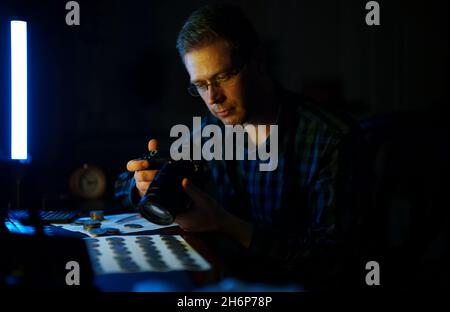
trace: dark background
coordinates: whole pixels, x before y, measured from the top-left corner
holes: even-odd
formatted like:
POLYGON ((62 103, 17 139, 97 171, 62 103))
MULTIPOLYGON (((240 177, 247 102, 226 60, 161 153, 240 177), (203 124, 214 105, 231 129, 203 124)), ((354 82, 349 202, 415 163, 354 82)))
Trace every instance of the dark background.
MULTIPOLYGON (((126 162, 146 152, 147 140, 158 137, 163 147, 169 147, 169 128, 178 123, 192 124, 192 117, 207 111, 201 100, 190 97, 186 91, 188 77, 175 49, 176 35, 189 13, 207 1, 150 1, 80 0, 81 26, 68 26, 65 22, 65 1, 0 1, 0 151, 9 156, 9 21, 14 18, 22 18, 28 21, 29 111, 29 152, 32 158, 27 180, 29 195, 67 193, 70 173, 84 163, 96 164, 107 172, 109 196, 116 175, 125 169, 126 162)), ((274 77, 289 89, 304 92, 314 97, 321 105, 332 105, 346 111, 359 120, 392 112, 412 112, 442 115, 448 102, 448 1, 379 1, 381 9, 381 26, 365 25, 365 1, 348 0, 334 1, 315 0, 299 1, 227 1, 240 4, 259 32, 268 52, 270 69, 274 77)))

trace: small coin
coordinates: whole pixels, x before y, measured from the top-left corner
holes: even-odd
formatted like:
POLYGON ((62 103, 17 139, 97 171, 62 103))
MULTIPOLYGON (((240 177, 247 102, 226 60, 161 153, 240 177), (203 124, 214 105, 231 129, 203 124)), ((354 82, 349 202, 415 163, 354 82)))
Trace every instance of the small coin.
POLYGON ((164 261, 162 257, 160 256, 156 257, 154 256, 150 256, 146 255, 145 259, 149 262, 162 262, 164 261))
POLYGON ((130 255, 115 254, 113 257, 117 262, 126 263, 133 262, 134 264, 134 260, 132 256, 130 255))
POLYGON ((141 251, 144 253, 150 253, 148 254, 155 253, 159 253, 159 250, 153 246, 141 246, 141 251))
POLYGON ((163 239, 163 242, 167 244, 180 244, 180 241, 179 241, 175 239, 163 239))
POLYGON ((90 212, 90 217, 92 220, 96 220, 100 221, 104 220, 104 212, 101 210, 94 210, 90 212))
POLYGON ((87 222, 85 221, 89 221, 92 219, 84 217, 82 218, 77 219, 73 222, 77 225, 83 225, 87 222))
POLYGON ((99 228, 101 226, 101 222, 96 220, 90 220, 86 221, 83 225, 83 228, 86 230, 94 229, 95 228, 99 228))
POLYGON ((173 243, 171 244, 180 243, 178 240, 170 238, 171 239, 166 238, 161 240, 163 241, 163 242, 167 244, 168 243, 173 243))
POLYGON ((132 257, 129 255, 122 255, 118 254, 113 256, 116 260, 121 261, 132 261, 132 257))
POLYGON ((187 252, 188 250, 182 246, 174 245, 176 246, 167 246, 168 249, 173 252, 179 251, 182 252, 187 252))
POLYGON ((148 263, 148 264, 155 268, 159 269, 163 269, 168 268, 167 264, 162 261, 157 261, 159 260, 153 261, 155 260, 150 260, 146 262, 148 263))
POLYGON ((145 251, 148 250, 158 250, 158 246, 157 248, 155 244, 144 243, 146 244, 141 244, 137 243, 136 245, 138 245, 141 249, 145 251))
POLYGON ((172 253, 176 258, 181 259, 190 257, 190 255, 186 253, 175 252, 173 253, 172 253))
POLYGON ((147 262, 153 265, 153 264, 156 265, 166 266, 166 265, 165 261, 161 258, 146 258, 147 262))
POLYGON ((195 263, 195 261, 190 255, 186 254, 181 254, 183 255, 176 255, 176 256, 181 262, 190 263, 195 263))
POLYGON ((162 254, 161 253, 159 250, 153 249, 155 250, 150 249, 144 250, 143 254, 144 253, 147 257, 158 257, 162 254))
POLYGON ((129 224, 125 224, 124 227, 136 229, 138 228, 142 228, 143 226, 139 224, 135 224, 131 223, 129 224))
POLYGON ((114 250, 114 254, 117 255, 122 256, 126 256, 131 254, 131 252, 127 250, 114 250))
POLYGON ((182 244, 178 241, 166 240, 164 241, 163 239, 164 244, 166 244, 168 246, 180 245, 182 244))
POLYGON ((153 242, 152 238, 148 236, 139 236, 135 238, 136 242, 153 242))
POLYGON ((171 250, 173 252, 188 252, 187 248, 186 248, 183 246, 178 245, 176 246, 167 246, 169 250, 171 250))
POLYGON ((161 255, 160 254, 152 253, 145 253, 144 256, 147 260, 161 260, 163 259, 161 255))
POLYGON ((113 241, 108 241, 108 244, 113 245, 125 245, 125 242, 124 241, 116 240, 111 240, 113 241))
POLYGON ((172 246, 167 246, 167 248, 173 252, 188 252, 188 250, 185 246, 181 245, 170 245, 172 246))
POLYGON ((120 234, 120 230, 116 228, 110 227, 104 229, 106 230, 108 234, 117 235, 115 234, 120 234))
POLYGON ((122 256, 124 257, 117 257, 116 259, 119 265, 136 265, 136 264, 134 260, 127 256, 122 256))
POLYGON ((109 237, 105 239, 110 242, 114 242, 121 241, 119 242, 125 241, 125 239, 121 237, 109 237))
POLYGON ((150 239, 142 239, 140 240, 136 240, 134 241, 138 244, 154 244, 154 241, 150 239))
POLYGON ((183 244, 177 241, 167 241, 164 243, 168 246, 183 246, 183 244))
POLYGON ((121 248, 119 247, 124 247, 127 245, 122 242, 108 242, 108 243, 110 247, 111 248, 118 247, 121 248))
POLYGON ((99 236, 107 234, 106 230, 102 228, 94 228, 89 230, 89 233, 94 236, 99 236))
POLYGON ((141 242, 136 242, 136 246, 137 245, 141 247, 150 247, 155 246, 155 243, 151 241, 143 241, 141 242))
POLYGON ((151 242, 147 242, 139 243, 139 242, 135 244, 143 249, 151 248, 154 249, 152 248, 157 248, 155 244, 151 242))
POLYGON ((128 248, 126 246, 114 245, 110 247, 112 248, 111 249, 114 251, 128 251, 128 248))
POLYGON ((178 241, 174 236, 165 234, 166 235, 160 235, 160 238, 163 240, 174 240, 178 241))
POLYGON ((147 254, 158 253, 159 255, 160 251, 159 250, 153 247, 141 247, 142 252, 147 254))
POLYGON ((161 255, 157 255, 153 254, 149 255, 150 254, 145 254, 145 259, 147 259, 149 261, 163 261, 163 259, 161 255))
POLYGON ((136 243, 136 245, 137 245, 143 249, 157 249, 156 245, 154 243, 150 242, 144 242, 146 243, 142 242, 144 243, 136 243))

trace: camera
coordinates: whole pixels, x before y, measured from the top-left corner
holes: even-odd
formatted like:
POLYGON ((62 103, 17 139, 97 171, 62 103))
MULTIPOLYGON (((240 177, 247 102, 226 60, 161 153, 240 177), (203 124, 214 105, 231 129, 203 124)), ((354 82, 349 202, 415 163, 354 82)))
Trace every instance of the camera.
POLYGON ((141 159, 148 161, 149 165, 148 169, 157 169, 158 172, 151 183, 146 193, 141 199, 138 205, 139 211, 144 218, 153 223, 161 225, 168 225, 173 223, 177 214, 187 211, 191 201, 190 197, 186 194, 182 187, 182 182, 183 178, 188 178, 198 185, 203 184, 203 176, 201 172, 201 165, 200 161, 184 160, 175 160, 171 159, 169 154, 154 150, 144 155, 141 159))

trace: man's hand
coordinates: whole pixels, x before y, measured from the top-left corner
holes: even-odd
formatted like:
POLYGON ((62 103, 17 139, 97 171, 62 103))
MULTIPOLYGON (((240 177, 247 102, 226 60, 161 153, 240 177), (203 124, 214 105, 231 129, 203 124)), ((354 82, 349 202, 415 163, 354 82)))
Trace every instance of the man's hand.
MULTIPOLYGON (((134 173, 134 178, 136 182, 136 188, 138 189, 140 197, 144 196, 151 183, 158 172, 158 170, 147 170, 149 164, 147 160, 130 160, 127 164, 127 170, 134 173)), ((148 143, 148 151, 157 150, 157 140, 151 139, 148 143)))
POLYGON ((220 232, 231 236, 241 243, 244 247, 248 247, 250 244, 253 228, 251 224, 240 219, 231 214, 221 207, 219 203, 201 190, 185 177, 182 182, 182 186, 186 193, 189 195, 193 202, 188 211, 177 216, 175 221, 183 230, 195 232, 212 231, 220 232))

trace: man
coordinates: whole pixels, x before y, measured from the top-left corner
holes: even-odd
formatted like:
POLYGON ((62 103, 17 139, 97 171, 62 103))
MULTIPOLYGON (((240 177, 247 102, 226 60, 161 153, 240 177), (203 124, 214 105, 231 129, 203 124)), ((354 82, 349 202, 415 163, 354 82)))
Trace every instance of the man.
MULTIPOLYGON (((273 171, 258 171, 260 160, 224 161, 215 160, 207 162, 218 193, 215 199, 185 178, 181 184, 195 204, 188 212, 178 215, 175 221, 184 231, 220 233, 239 243, 250 261, 265 269, 270 268, 277 272, 318 280, 318 275, 328 275, 323 270, 332 269, 327 263, 333 263, 336 240, 336 224, 335 213, 340 183, 338 179, 347 169, 340 164, 343 154, 344 143, 351 132, 349 126, 336 116, 317 108, 304 97, 285 90, 271 80, 267 74, 259 38, 251 24, 239 9, 231 6, 210 5, 195 11, 188 19, 178 35, 177 48, 190 77, 189 92, 195 96, 200 96, 210 111, 204 124, 231 125, 265 125, 267 130, 247 138, 257 144, 266 144, 271 138, 269 125, 279 125, 278 167, 273 171)), ((133 160, 127 163, 128 174, 120 176, 116 195, 127 205, 133 206, 146 191, 157 172, 153 170, 147 170, 148 163, 144 160, 133 160)), ((148 146, 149 150, 157 149, 157 140, 151 140, 148 146)))

